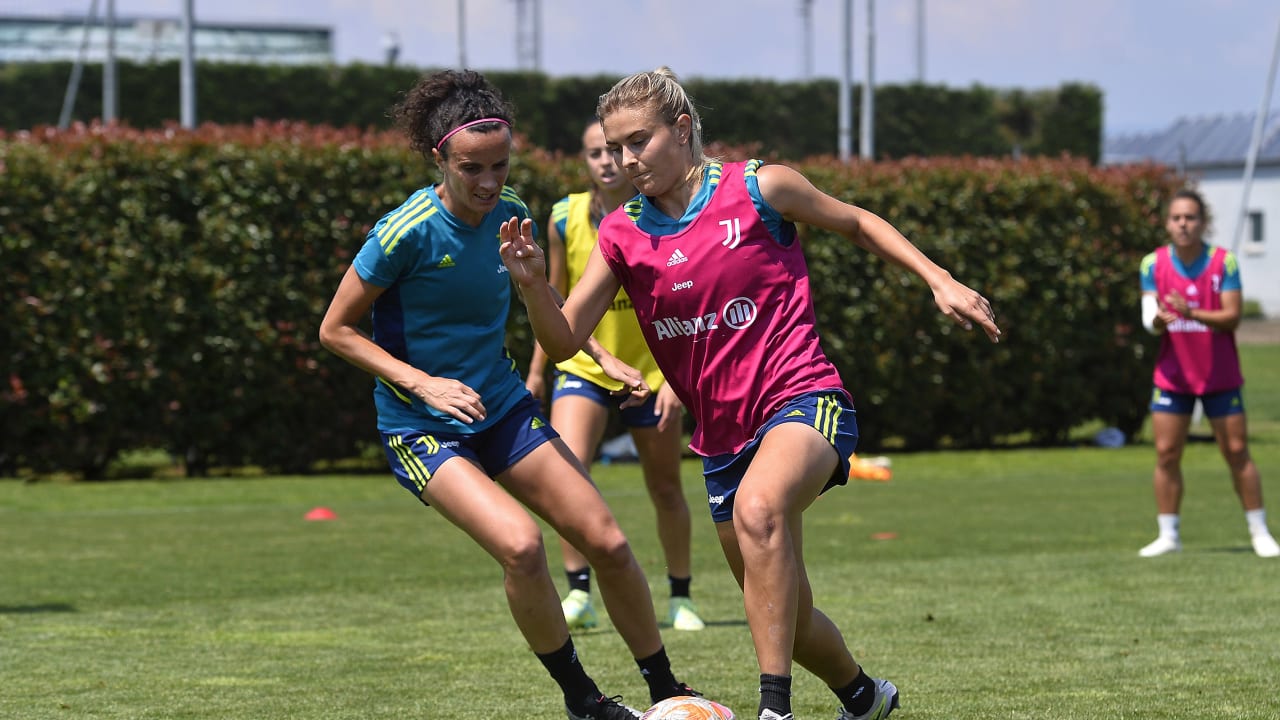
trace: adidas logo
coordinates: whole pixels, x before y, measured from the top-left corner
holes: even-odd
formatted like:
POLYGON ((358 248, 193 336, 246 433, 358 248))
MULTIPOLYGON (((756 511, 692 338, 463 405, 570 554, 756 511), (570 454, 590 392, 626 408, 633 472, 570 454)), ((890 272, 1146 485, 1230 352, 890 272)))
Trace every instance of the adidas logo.
POLYGON ((536 417, 531 420, 530 430, 537 430, 545 427, 545 423, 539 418, 536 417))
POLYGON ((451 268, 456 266, 453 260, 450 255, 446 254, 441 261, 437 265, 438 268, 451 268))
POLYGON ((679 249, 677 248, 668 259, 667 264, 667 268, 681 263, 688 262, 689 258, 679 249))
POLYGON ((797 409, 789 412, 785 417, 796 417, 805 415, 804 411, 797 409))

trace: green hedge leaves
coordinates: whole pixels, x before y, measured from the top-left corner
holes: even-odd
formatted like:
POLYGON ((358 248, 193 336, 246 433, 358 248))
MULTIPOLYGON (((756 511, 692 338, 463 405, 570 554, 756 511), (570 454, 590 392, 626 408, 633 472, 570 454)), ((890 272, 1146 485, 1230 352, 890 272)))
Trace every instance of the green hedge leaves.
MULTIPOLYGON (((318 461, 350 458, 376 441, 370 378, 319 347, 317 329, 332 292, 372 224, 435 174, 393 134, 261 122, 252 126, 145 131, 95 127, 0 137, 0 249, 6 269, 0 281, 0 465, 39 472, 74 471, 94 478, 123 450, 165 448, 196 474, 208 467, 250 464, 281 471, 305 471, 318 461)), ((1006 335, 999 345, 954 326, 937 312, 925 284, 829 233, 802 228, 824 343, 856 400, 865 448, 985 447, 1019 436, 1046 443, 1062 442, 1070 428, 1098 419, 1133 433, 1145 415, 1153 342, 1139 327, 1138 261, 1161 242, 1160 209, 1177 180, 1163 167, 1098 169, 1083 161, 942 159, 847 165, 822 157, 798 165, 821 189, 882 215, 956 276, 990 297, 1006 335)), ((513 160, 510 182, 544 223, 554 200, 587 182, 578 159, 540 151, 524 141, 513 160)), ((531 334, 518 305, 510 320, 510 349, 527 368, 531 334)))

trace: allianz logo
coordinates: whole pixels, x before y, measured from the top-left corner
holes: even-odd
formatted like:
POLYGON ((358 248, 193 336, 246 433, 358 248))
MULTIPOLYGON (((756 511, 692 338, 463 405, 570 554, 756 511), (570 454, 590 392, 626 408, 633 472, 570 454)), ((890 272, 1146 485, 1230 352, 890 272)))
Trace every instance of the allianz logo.
POLYGON ((1204 333, 1211 332, 1210 328, 1199 321, 1188 318, 1178 318, 1167 326, 1167 331, 1175 333, 1204 333))
POLYGON ((683 319, 672 317, 651 321, 659 340, 668 339, 680 336, 693 336, 719 327, 717 320, 717 313, 713 312, 690 319, 683 319))
POLYGON ((690 318, 669 317, 651 321, 659 341, 679 337, 692 337, 721 327, 720 323, 734 330, 740 330, 750 326, 758 316, 757 306, 750 298, 736 297, 727 302, 719 313, 711 312, 690 318))

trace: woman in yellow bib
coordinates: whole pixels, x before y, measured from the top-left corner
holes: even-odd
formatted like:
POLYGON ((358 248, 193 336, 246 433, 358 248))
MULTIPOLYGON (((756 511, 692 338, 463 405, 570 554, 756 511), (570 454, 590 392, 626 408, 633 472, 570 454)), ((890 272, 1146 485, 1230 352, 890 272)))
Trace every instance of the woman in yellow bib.
MULTIPOLYGON (((654 393, 644 405, 620 409, 620 417, 634 441, 649 496, 656 510, 658 533, 664 551, 670 588, 669 621, 675 630, 699 630, 705 627, 690 597, 691 555, 690 512, 683 493, 680 474, 683 405, 669 388, 647 348, 629 298, 621 290, 593 334, 594 339, 611 354, 643 373, 654 393)), ((583 134, 583 154, 593 185, 590 191, 571 194, 555 203, 547 230, 548 244, 547 261, 550 283, 566 297, 581 275, 597 239, 597 228, 601 218, 637 194, 627 177, 618 171, 605 148, 604 134, 597 120, 589 120, 583 134)), ((611 393, 622 386, 606 376, 595 361, 582 352, 556 366, 550 396, 551 423, 584 466, 590 467, 600 446, 611 409, 619 403, 611 393)), ((568 626, 573 629, 594 627, 599 621, 591 600, 590 567, 585 557, 566 541, 560 540, 570 590, 562 604, 568 626)), ((526 385, 536 397, 547 400, 546 368, 547 356, 535 345, 526 385)))

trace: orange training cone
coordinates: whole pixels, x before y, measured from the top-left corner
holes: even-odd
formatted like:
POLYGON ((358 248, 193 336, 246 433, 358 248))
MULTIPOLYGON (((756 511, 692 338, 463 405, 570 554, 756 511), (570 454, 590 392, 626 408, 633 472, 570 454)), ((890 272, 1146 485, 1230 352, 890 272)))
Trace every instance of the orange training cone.
POLYGON ((858 458, 855 453, 850 455, 850 463, 849 478, 857 480, 887 482, 892 478, 892 472, 889 466, 888 458, 875 458, 871 461, 865 461, 858 458))
POLYGON ((326 507, 316 507, 305 514, 304 519, 310 521, 319 521, 336 520, 337 516, 334 511, 326 507))

